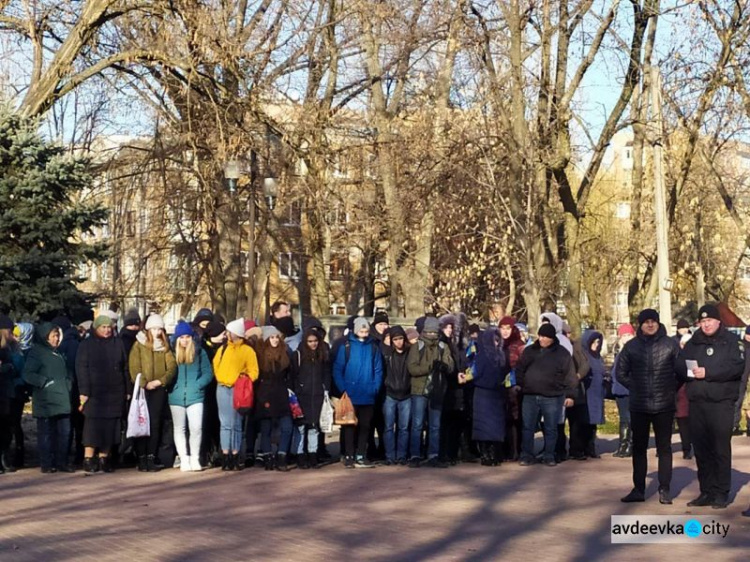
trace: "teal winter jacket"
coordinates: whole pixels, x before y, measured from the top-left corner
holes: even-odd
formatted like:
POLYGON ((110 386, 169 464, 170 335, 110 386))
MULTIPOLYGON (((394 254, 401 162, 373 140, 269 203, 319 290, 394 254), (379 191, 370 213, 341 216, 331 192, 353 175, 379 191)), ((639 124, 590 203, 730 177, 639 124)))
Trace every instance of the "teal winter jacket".
POLYGON ((178 363, 177 372, 172 385, 169 390, 168 399, 169 405, 186 407, 203 402, 206 388, 211 382, 213 378, 213 372, 208 356, 204 350, 196 345, 196 356, 192 364, 178 363))

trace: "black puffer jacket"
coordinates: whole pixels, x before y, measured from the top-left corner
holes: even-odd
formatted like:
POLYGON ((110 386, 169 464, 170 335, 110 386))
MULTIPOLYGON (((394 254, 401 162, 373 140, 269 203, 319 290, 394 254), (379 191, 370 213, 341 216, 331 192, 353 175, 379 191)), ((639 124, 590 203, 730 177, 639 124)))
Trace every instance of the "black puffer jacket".
POLYGON ((576 374, 572 357, 568 351, 560 345, 556 337, 554 342, 549 348, 542 348, 538 341, 524 350, 516 367, 516 378, 517 384, 525 395, 540 395, 548 397, 558 397, 563 395, 567 398, 574 398, 579 382, 576 374))
POLYGON ((629 341, 618 355, 617 374, 617 381, 628 389, 630 394, 630 411, 646 413, 655 413, 675 411, 675 395, 677 388, 677 378, 675 370, 679 347, 673 338, 667 336, 665 327, 660 324, 658 332, 653 336, 646 336, 639 327, 636 337, 629 341))
POLYGON ((682 379, 687 381, 687 393, 689 401, 723 402, 735 402, 739 395, 742 377, 745 366, 743 346, 737 337, 722 327, 712 336, 705 335, 702 330, 697 330, 680 353, 676 369, 682 379), (686 360, 696 360, 699 366, 705 368, 705 378, 700 380, 687 377, 686 360))

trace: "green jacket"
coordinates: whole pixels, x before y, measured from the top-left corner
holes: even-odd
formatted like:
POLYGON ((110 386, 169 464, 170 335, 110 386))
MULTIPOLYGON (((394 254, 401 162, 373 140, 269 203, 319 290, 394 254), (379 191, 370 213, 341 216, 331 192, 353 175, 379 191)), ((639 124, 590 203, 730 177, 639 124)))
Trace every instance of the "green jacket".
POLYGON ((129 361, 129 369, 131 380, 134 383, 138 373, 141 373, 140 387, 144 388, 149 381, 160 380, 164 389, 168 388, 175 376, 177 371, 177 366, 175 357, 171 350, 167 349, 163 351, 154 351, 152 347, 137 341, 130 352, 129 361))
POLYGON ((453 370, 454 364, 449 347, 436 339, 432 340, 421 337, 418 342, 410 347, 409 354, 407 360, 407 367, 411 377, 411 394, 419 396, 423 395, 428 375, 432 373, 434 361, 439 360, 453 370))
MULTIPOLYGON (((35 335, 36 341, 28 353, 23 372, 23 380, 32 387, 32 413, 34 417, 42 418, 63 415, 69 415, 71 411, 71 403, 72 379, 69 374, 64 357, 48 343, 47 339, 52 330, 59 329, 51 323, 43 323, 36 328, 35 335)), ((62 341, 62 332, 59 337, 62 341)))

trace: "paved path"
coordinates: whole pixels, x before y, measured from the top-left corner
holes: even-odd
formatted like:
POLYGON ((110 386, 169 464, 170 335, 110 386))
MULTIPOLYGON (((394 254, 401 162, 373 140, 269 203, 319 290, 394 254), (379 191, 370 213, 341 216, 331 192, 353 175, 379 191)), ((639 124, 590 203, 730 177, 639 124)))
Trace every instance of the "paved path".
MULTIPOLYGON (((318 470, 269 473, 259 469, 227 474, 216 469, 197 474, 168 470, 151 475, 123 469, 111 475, 42 475, 31 469, 0 477, 0 560, 4 562, 67 560, 148 560, 171 561, 196 560, 518 560, 523 562, 569 560, 696 560, 725 561, 750 559, 750 518, 739 517, 750 501, 750 439, 738 436, 734 441, 733 491, 738 496, 729 510, 688 509, 685 504, 698 493, 694 462, 675 455, 673 490, 677 497, 673 506, 660 506, 655 496, 656 482, 649 483, 647 503, 627 506, 617 499, 630 489, 630 462, 606 455, 602 460, 570 461, 555 468, 509 464, 494 468, 466 465, 445 470, 378 467, 371 470, 346 470, 339 464, 318 470), (717 517, 733 525, 728 540, 720 545, 611 545, 609 532, 611 514, 659 515, 691 513, 717 517)), ((649 450, 650 477, 654 476, 656 460, 649 450)), ((611 440, 601 448, 611 451, 615 445, 611 440)))

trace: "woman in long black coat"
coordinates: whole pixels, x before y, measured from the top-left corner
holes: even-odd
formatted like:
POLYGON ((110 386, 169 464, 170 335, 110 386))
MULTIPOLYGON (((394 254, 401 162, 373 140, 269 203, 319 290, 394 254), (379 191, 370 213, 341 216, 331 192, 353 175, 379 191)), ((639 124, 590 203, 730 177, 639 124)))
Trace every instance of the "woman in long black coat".
POLYGON ((296 452, 299 468, 318 468, 318 458, 317 453, 318 445, 319 421, 325 392, 331 388, 331 367, 326 347, 323 343, 320 332, 313 328, 304 331, 301 345, 292 357, 292 388, 298 398, 304 417, 296 421, 300 437, 299 444, 296 452), (305 443, 307 443, 307 454, 305 454, 305 443))
POLYGON ((501 463, 501 444, 505 439, 505 395, 504 380, 508 370, 501 344, 501 338, 497 330, 491 328, 486 330, 480 335, 474 369, 473 424, 472 438, 479 442, 481 457, 481 464, 487 466, 495 466, 501 463))
POLYGON ((76 371, 79 387, 81 407, 85 418, 83 434, 84 454, 84 471, 90 473, 100 470, 107 472, 113 471, 108 459, 111 448, 120 443, 121 423, 125 404, 130 392, 130 384, 125 349, 121 340, 113 336, 113 320, 105 315, 99 315, 94 323, 92 335, 81 343, 76 358, 76 371), (99 459, 98 464, 94 458, 97 448, 99 459))

